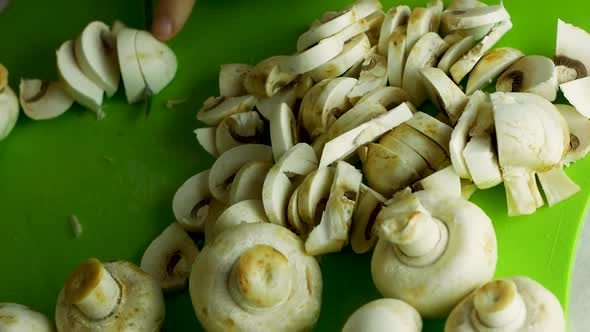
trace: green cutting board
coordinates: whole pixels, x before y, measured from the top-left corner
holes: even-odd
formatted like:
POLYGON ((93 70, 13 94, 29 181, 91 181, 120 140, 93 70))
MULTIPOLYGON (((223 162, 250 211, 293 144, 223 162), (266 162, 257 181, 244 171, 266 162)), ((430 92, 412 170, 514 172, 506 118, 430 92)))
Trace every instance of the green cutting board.
MULTIPOLYGON (((126 105, 122 90, 103 107, 109 117, 97 122, 93 114, 77 106, 60 118, 45 122, 33 122, 22 115, 13 134, 0 145, 0 302, 20 302, 53 316, 56 297, 66 278, 76 265, 89 256, 103 260, 122 259, 138 263, 145 247, 174 219, 170 202, 177 187, 194 174, 210 167, 212 160, 196 141, 192 132, 199 125, 193 116, 204 99, 217 93, 217 75, 220 64, 234 62, 254 63, 268 56, 293 53, 297 37, 316 18, 326 11, 342 8, 348 1, 201 0, 185 30, 170 43, 178 56, 179 68, 175 82, 154 99, 148 119, 142 105, 126 105), (71 214, 77 215, 84 229, 82 237, 74 239, 68 221, 71 214), (166 100, 188 98, 189 102, 170 110, 165 107, 166 100)), ((570 277, 577 239, 588 199, 590 159, 568 168, 568 173, 583 189, 582 193, 552 209, 544 207, 531 217, 507 218, 503 187, 477 193, 473 198, 493 219, 498 234, 499 254, 497 277, 526 275, 536 279, 555 293, 567 308, 570 277)), ((11 70, 10 83, 16 89, 20 77, 56 79, 54 50, 65 40, 74 38, 89 21, 99 19, 109 23, 118 18, 135 27, 145 27, 143 2, 111 0, 16 0, 0 16, 0 61, 11 70)), ((324 278, 324 303, 317 331, 338 331, 356 307, 379 297, 370 277, 370 254, 359 256, 345 250, 342 254, 324 256, 321 261, 324 278)), ((587 13, 589 5, 583 0, 558 1, 506 0, 505 4, 511 13, 515 27, 500 43, 519 48, 527 54, 553 55, 557 17, 590 29, 587 13)), ((187 292, 167 297, 166 331, 200 330, 187 292)), ((428 321, 425 332, 442 331, 443 321, 428 321)), ((405 1, 412 6, 425 5, 425 0, 405 1)), ((398 2, 384 1, 386 8, 398 2)))

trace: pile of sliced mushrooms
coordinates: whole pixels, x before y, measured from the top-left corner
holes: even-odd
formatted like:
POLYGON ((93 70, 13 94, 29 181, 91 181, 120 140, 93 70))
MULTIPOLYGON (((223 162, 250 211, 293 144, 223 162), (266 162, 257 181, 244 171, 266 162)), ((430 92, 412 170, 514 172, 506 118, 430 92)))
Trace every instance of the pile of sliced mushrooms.
MULTIPOLYGON (((590 34, 559 19, 556 54, 553 59, 508 47, 493 48, 513 26, 504 4, 487 5, 475 0, 453 0, 446 9, 440 0, 412 9, 402 4, 385 12, 379 0, 359 0, 343 10, 325 13, 298 38, 296 54, 270 57, 255 65, 231 64, 220 66, 219 95, 205 101, 196 118, 208 126, 194 131, 201 146, 216 159, 211 168, 188 179, 176 192, 172 205, 176 220, 146 249, 139 268, 124 262, 85 261, 71 276, 59 297, 56 316, 58 331, 152 331, 162 324, 164 313, 161 287, 166 293, 189 288, 196 316, 207 331, 309 331, 316 325, 321 309, 322 275, 316 257, 341 251, 348 243, 357 254, 373 251, 371 270, 375 285, 384 298, 360 307, 343 326, 343 331, 422 331, 422 319, 449 317, 444 331, 516 331, 565 332, 564 311, 556 297, 536 281, 522 276, 493 281, 497 262, 497 241, 492 222, 483 210, 468 200, 474 192, 505 184, 508 216, 530 215, 546 203, 552 207, 581 191, 563 170, 590 152, 590 78, 586 77, 590 66, 590 34), (440 111, 432 116, 417 109, 429 99, 440 111), (188 233, 204 233, 205 246, 200 252, 188 233), (572 105, 553 105, 560 89, 572 105)), ((47 119, 63 113, 74 100, 99 114, 103 93, 114 95, 121 72, 129 103, 164 89, 177 71, 174 54, 146 32, 91 22, 76 42, 65 42, 57 53, 61 82, 22 81, 20 101, 25 113, 35 119, 47 119), (157 61, 145 63, 139 49, 162 55, 157 61)), ((6 84, 7 70, 0 66, 0 139, 12 129, 19 113, 15 95, 6 84)), ((8 311, 17 324, 39 324, 47 327, 51 323, 24 307, 0 304, 0 317, 8 311)))

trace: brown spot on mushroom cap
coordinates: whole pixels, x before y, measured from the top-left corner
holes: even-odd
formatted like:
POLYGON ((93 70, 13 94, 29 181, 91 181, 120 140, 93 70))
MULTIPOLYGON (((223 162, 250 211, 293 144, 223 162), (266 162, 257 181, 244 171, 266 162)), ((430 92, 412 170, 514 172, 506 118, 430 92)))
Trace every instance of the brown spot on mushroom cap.
POLYGON ((573 59, 563 55, 556 55, 553 60, 556 66, 564 66, 568 68, 574 69, 576 71, 577 75, 576 79, 580 79, 585 77, 588 76, 588 70, 585 65, 581 62, 575 59, 573 59))
POLYGON ((65 301, 69 304, 74 304, 78 303, 92 292, 100 282, 103 271, 102 264, 99 260, 92 258, 81 264, 81 265, 71 274, 66 283, 65 288, 65 301))

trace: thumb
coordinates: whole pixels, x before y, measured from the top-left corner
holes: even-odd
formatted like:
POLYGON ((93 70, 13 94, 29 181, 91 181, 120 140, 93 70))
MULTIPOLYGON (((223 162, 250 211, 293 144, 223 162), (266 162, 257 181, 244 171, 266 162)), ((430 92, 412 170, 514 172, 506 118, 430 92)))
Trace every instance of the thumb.
POLYGON ((195 0, 158 0, 156 7, 152 28, 152 32, 159 40, 166 41, 175 37, 185 24, 189 17, 195 4, 195 0))

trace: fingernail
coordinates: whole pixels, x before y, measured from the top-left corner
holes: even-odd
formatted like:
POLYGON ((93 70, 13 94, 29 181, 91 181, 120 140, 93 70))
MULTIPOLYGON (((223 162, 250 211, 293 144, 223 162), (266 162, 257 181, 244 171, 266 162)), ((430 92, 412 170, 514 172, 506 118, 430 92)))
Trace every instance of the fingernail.
POLYGON ((173 31, 173 27, 172 22, 167 16, 159 16, 154 20, 153 27, 153 33, 159 38, 165 40, 165 39, 169 39, 171 36, 173 31))

